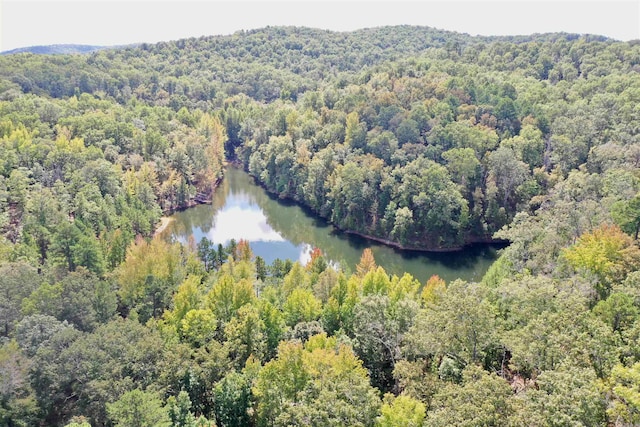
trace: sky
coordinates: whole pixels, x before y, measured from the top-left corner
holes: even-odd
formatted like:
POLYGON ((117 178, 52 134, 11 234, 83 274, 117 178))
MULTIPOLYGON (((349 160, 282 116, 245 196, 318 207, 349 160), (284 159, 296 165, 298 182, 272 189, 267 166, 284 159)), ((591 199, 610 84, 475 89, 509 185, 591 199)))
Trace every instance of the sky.
POLYGON ((377 1, 298 0, 294 1, 248 0, 225 1, 219 0, 156 1, 150 0, 0 0, 0 51, 35 45, 62 44, 118 45, 145 42, 150 43, 210 35, 231 34, 237 31, 279 25, 304 26, 339 31, 398 24, 421 25, 476 35, 517 35, 550 32, 592 33, 626 41, 640 38, 640 0, 605 1, 561 0, 447 0, 377 1))

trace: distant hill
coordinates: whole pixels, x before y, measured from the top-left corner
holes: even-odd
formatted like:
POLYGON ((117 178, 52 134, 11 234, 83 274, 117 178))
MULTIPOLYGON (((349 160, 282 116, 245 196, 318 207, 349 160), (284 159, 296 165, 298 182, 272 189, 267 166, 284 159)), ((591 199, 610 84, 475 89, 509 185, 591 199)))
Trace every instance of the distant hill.
POLYGON ((6 51, 0 52, 1 55, 7 55, 19 53, 49 54, 84 54, 108 48, 108 46, 81 45, 75 44, 54 44, 56 45, 36 46, 32 46, 14 49, 6 51))

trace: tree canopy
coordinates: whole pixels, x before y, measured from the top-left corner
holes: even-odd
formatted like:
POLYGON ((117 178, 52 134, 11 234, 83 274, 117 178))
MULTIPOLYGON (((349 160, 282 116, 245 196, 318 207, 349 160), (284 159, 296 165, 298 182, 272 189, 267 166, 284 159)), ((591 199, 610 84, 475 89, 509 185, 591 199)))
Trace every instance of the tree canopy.
POLYGON ((621 42, 594 35, 556 34, 510 37, 477 37, 423 27, 397 26, 340 33, 295 27, 278 27, 69 55, 12 54, 0 56, 0 424, 10 426, 255 426, 636 425, 640 419, 640 251, 638 247, 640 192, 640 42, 621 42), (269 266, 243 239, 215 247, 206 239, 181 244, 153 236, 162 216, 207 199, 223 177, 227 162, 245 169, 273 195, 299 203, 340 229, 404 249, 453 250, 474 242, 504 240, 510 244, 478 283, 433 277, 423 284, 409 275, 389 275, 365 248, 354 275, 330 265, 318 249, 306 265, 278 260, 269 266))

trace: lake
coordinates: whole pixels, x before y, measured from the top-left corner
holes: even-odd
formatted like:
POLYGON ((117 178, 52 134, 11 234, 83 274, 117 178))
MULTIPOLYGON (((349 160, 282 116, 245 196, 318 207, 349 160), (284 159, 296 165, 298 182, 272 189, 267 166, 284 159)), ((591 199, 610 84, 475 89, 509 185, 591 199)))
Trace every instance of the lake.
POLYGON ((238 241, 242 239, 248 240, 255 255, 260 256, 270 265, 276 258, 289 259, 306 264, 314 247, 319 248, 330 262, 353 273, 365 247, 371 248, 377 264, 381 266, 390 274, 400 275, 407 271, 424 284, 434 273, 449 282, 458 278, 469 281, 479 281, 497 256, 499 245, 477 244, 458 252, 440 253, 430 253, 398 250, 366 239, 341 232, 323 220, 307 212, 295 203, 279 200, 254 183, 253 178, 243 171, 235 168, 228 168, 225 172, 225 177, 214 194, 211 205, 200 205, 171 215, 171 221, 161 235, 170 240, 186 243, 191 235, 198 243, 204 236, 216 244, 227 244, 232 238, 238 241))

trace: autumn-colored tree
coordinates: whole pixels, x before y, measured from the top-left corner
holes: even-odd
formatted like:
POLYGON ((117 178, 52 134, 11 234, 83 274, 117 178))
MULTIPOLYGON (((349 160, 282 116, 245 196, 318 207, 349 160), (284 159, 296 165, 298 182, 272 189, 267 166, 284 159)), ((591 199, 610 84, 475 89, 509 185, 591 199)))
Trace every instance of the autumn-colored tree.
POLYGON ((143 319, 160 315, 168 305, 173 292, 181 281, 183 277, 182 259, 180 245, 176 244, 171 245, 162 239, 156 238, 147 243, 144 239, 139 238, 128 247, 125 261, 119 268, 117 272, 119 287, 118 292, 123 303, 129 309, 136 309, 143 319))
POLYGON ((443 295, 446 290, 446 282, 437 275, 432 275, 428 280, 425 285, 422 291, 421 296, 423 304, 426 305, 436 303, 443 295))
POLYGON ((235 248, 234 261, 251 261, 254 256, 248 241, 244 239, 240 239, 237 243, 235 248))
POLYGON ((617 226, 604 224, 590 232, 583 234, 578 240, 576 244, 564 250, 562 256, 571 268, 583 275, 595 281, 594 286, 600 299, 606 299, 613 283, 623 281, 628 273, 640 267, 640 250, 634 243, 632 239, 617 226))
POLYGON ((310 254, 310 258, 305 266, 306 270, 312 273, 319 274, 323 272, 327 267, 327 263, 325 258, 321 249, 314 247, 310 254))
POLYGON ((207 114, 202 114, 198 128, 199 132, 205 137, 206 141, 205 150, 205 155, 207 160, 205 163, 206 167, 205 174, 207 179, 206 183, 210 185, 214 184, 218 178, 222 176, 222 167, 224 160, 224 150, 225 132, 224 127, 218 118, 207 114))
POLYGON ((418 300, 418 292, 420 288, 420 282, 408 273, 404 273, 399 279, 395 274, 391 279, 389 291, 389 296, 392 302, 396 303, 397 302, 404 298, 408 298, 414 300, 418 300))
POLYGON ((187 343, 194 347, 200 347, 204 346, 216 336, 218 323, 216 318, 210 310, 206 309, 190 309, 181 320, 177 327, 180 338, 187 343))
POLYGON ((373 254, 370 248, 366 248, 363 252, 360 261, 356 267, 357 275, 360 277, 364 277, 369 271, 374 271, 377 267, 373 254))

